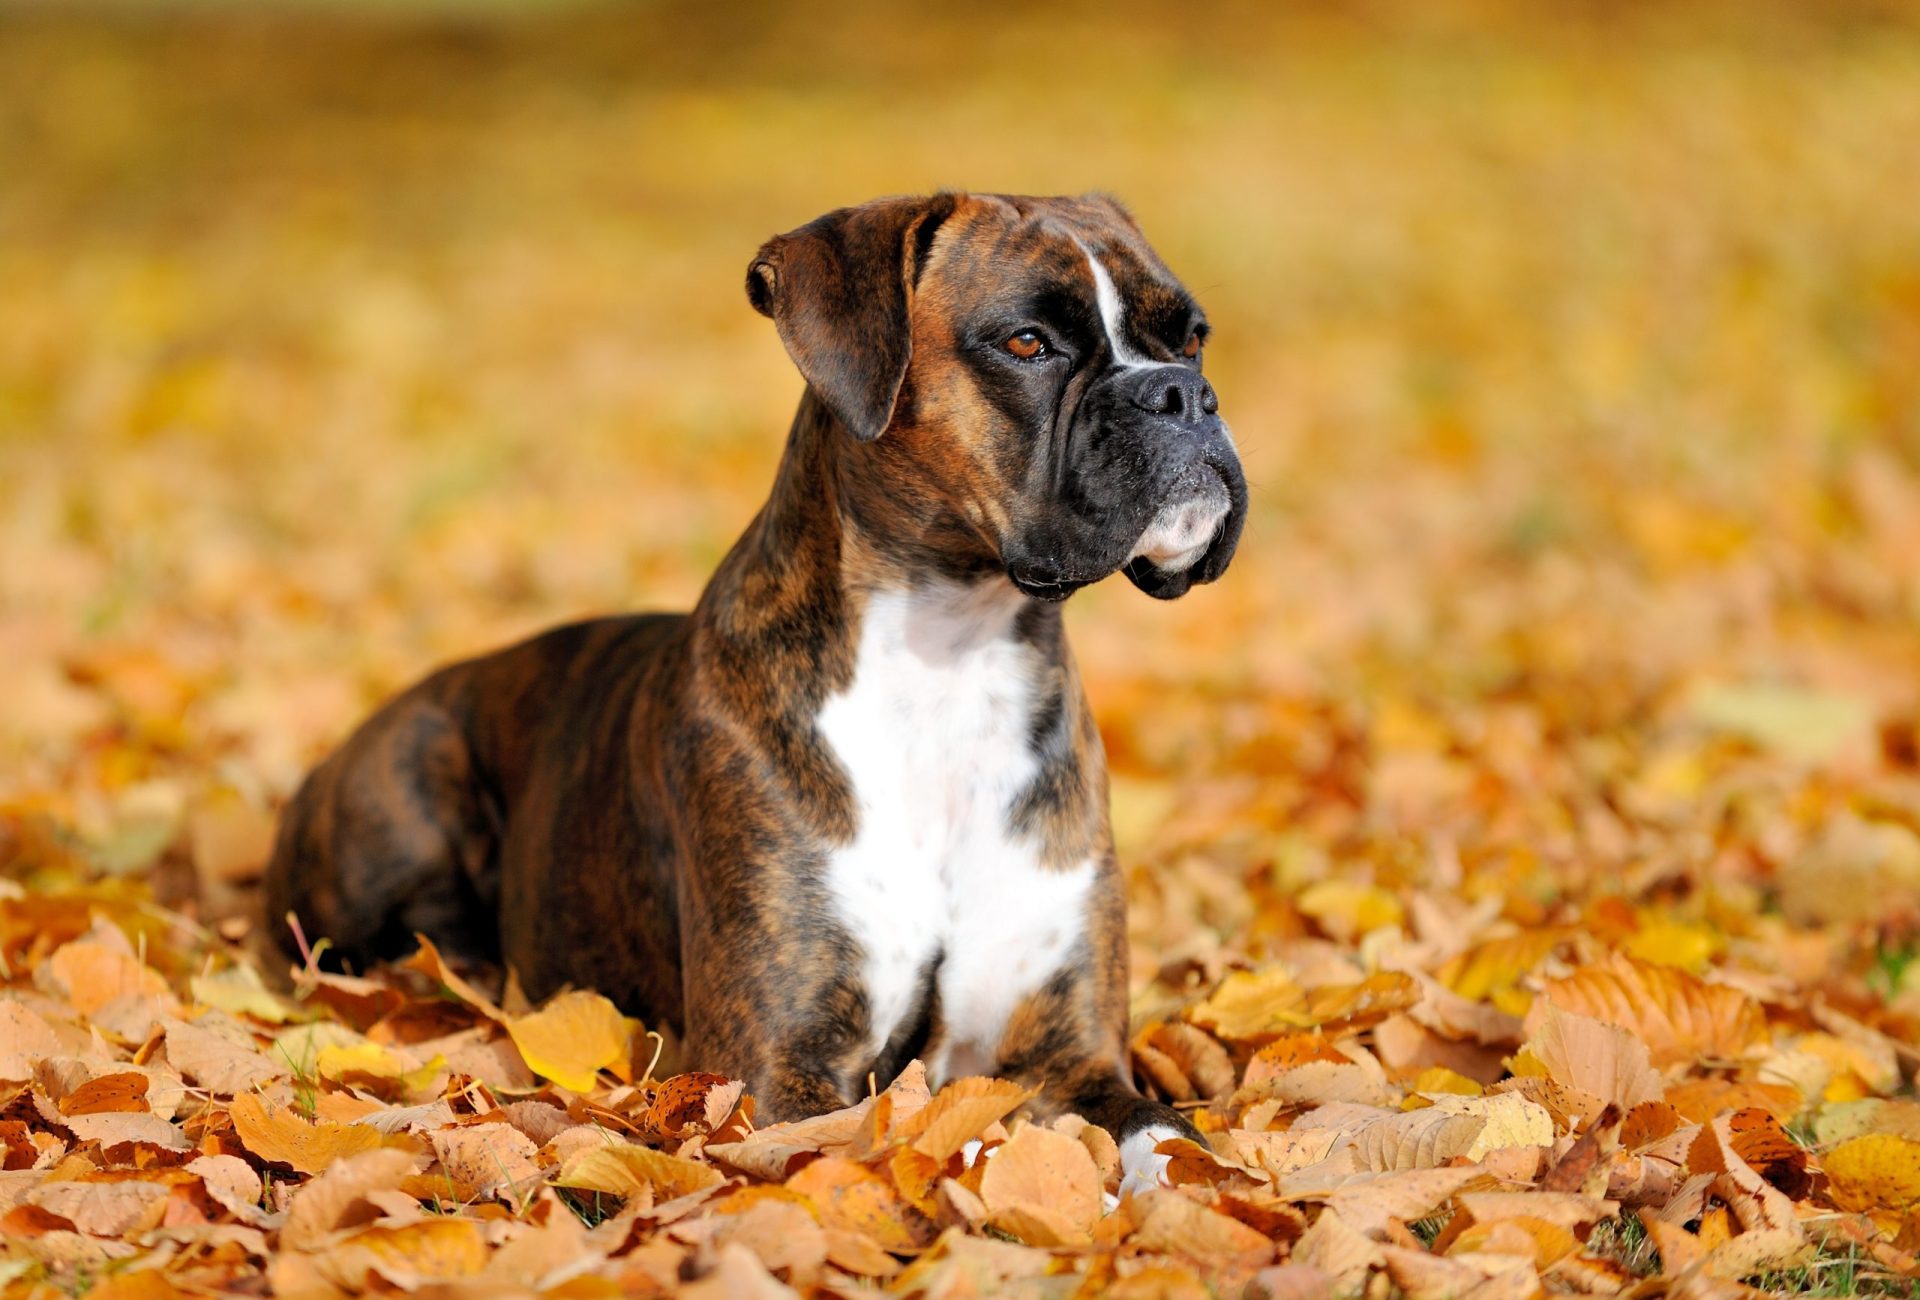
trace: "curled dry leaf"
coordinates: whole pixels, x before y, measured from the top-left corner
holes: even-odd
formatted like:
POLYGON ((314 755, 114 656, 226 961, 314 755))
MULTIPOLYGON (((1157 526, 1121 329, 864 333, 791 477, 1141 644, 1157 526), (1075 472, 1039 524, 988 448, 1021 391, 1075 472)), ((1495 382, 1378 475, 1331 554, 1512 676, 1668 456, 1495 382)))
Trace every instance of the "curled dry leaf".
POLYGON ((230 1155, 203 1155, 191 1160, 184 1166, 188 1172, 199 1176, 208 1195, 215 1203, 246 1222, 255 1222, 261 1214, 262 1180, 245 1161, 230 1155))
POLYGON ((1647 1047, 1630 1032, 1615 1025, 1550 1007, 1532 1033, 1515 1062, 1515 1074, 1540 1074, 1565 1087, 1575 1088, 1597 1099, 1602 1105, 1611 1104, 1625 1111, 1641 1103, 1661 1099, 1663 1083, 1652 1067, 1647 1047))
POLYGON ((911 1143, 915 1150, 938 1162, 944 1162, 995 1123, 1004 1118, 1033 1096, 1033 1091, 1006 1080, 975 1077, 959 1079, 945 1086, 916 1114, 900 1125, 896 1136, 911 1143))
POLYGON ((415 1168, 415 1159, 410 1154, 392 1149, 379 1149, 343 1157, 294 1193, 288 1205, 280 1236, 281 1245, 298 1250, 317 1248, 337 1230, 373 1221, 380 1213, 368 1199, 370 1194, 399 1188, 415 1168))
POLYGON ((1233 1089, 1236 1073, 1231 1057, 1217 1040, 1191 1024, 1155 1023, 1142 1030, 1131 1043, 1137 1064, 1170 1099, 1177 1101, 1208 1099, 1233 1089))

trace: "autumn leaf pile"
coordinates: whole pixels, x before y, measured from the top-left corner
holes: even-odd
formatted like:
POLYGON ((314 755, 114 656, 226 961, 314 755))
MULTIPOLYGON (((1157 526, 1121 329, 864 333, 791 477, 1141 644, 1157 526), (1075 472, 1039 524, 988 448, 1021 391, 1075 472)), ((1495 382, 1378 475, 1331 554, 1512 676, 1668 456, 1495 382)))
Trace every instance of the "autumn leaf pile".
POLYGON ((1920 1235, 1920 261, 1920 14, 1905 4, 1450 5, 1036 8, 975 19, 837 5, 835 22, 720 6, 386 14, 317 4, 275 12, 0 9, 0 1282, 9 1294, 1112 1294, 1144 1296, 1912 1294, 1920 1235), (1068 626, 1110 756, 1117 847, 1130 881, 1135 1079, 1189 1114, 1205 1141, 1169 1144, 1169 1186, 1122 1194, 1113 1137, 1072 1117, 1039 1125, 1012 1084, 907 1073, 845 1112, 784 1126, 589 989, 531 1007, 501 972, 451 969, 429 948, 401 967, 344 976, 264 957, 256 886, 279 801, 366 709, 434 664, 588 612, 685 605, 764 495, 798 380, 738 280, 760 239, 845 201, 948 185, 1120 192, 1211 314, 1208 362, 1253 484, 1247 539, 1225 581, 1166 606, 1110 583, 1075 597, 1068 626))

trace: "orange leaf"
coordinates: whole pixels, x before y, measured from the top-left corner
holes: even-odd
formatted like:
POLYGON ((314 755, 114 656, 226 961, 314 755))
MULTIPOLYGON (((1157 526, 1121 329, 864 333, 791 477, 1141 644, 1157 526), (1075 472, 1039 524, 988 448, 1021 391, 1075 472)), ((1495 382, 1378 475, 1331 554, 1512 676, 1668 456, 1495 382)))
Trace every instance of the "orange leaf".
MULTIPOLYGON (((1647 1046, 1653 1065, 1660 1067, 1700 1060, 1732 1060, 1742 1058, 1769 1041, 1762 1009, 1750 996, 1730 986, 1709 984, 1679 967, 1649 963, 1615 952, 1602 964, 1581 968, 1564 978, 1546 983, 1542 997, 1561 1009, 1627 1028, 1647 1046)), ((1540 1014, 1537 1003, 1533 1020, 1536 1025, 1540 1014)))
POLYGON ((312 1124, 285 1107, 270 1108, 258 1095, 248 1093, 234 1098, 228 1109, 240 1142, 261 1160, 288 1165, 301 1173, 316 1174, 343 1158, 383 1146, 383 1134, 372 1126, 321 1121, 312 1124))

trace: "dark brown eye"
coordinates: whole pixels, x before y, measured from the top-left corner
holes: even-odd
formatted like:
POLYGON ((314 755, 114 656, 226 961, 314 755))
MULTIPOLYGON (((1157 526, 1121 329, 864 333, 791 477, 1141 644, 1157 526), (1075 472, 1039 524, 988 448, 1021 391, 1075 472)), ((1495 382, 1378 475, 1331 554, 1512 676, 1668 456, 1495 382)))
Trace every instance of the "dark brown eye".
POLYGON ((1023 330, 1007 339, 1003 345, 1008 352, 1017 358, 1024 360, 1036 359, 1048 351, 1048 346, 1045 340, 1038 332, 1031 330, 1023 330))
POLYGON ((1197 358, 1201 352, 1202 340, 1200 335, 1197 331, 1189 336, 1180 353, 1185 357, 1189 359, 1197 358))

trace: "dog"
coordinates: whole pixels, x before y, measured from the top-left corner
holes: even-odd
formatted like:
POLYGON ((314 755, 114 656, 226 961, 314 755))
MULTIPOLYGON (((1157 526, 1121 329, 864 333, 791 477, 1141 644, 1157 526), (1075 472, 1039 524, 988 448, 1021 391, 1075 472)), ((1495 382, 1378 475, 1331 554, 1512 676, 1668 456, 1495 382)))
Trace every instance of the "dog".
POLYGON ((745 1080, 765 1119, 791 1120, 847 1106, 921 1057, 935 1080, 989 1073, 1037 1087, 1036 1116, 1075 1111, 1116 1137, 1131 1184, 1157 1177, 1160 1141, 1194 1132, 1177 1111, 1138 1095, 1128 1071, 1124 895, 1110 831, 1104 751, 1062 630, 1061 601, 1115 571, 1162 600, 1221 577, 1234 553, 1247 509, 1246 479, 1202 365, 1209 325, 1115 199, 945 193, 845 207, 766 242, 749 265, 745 286, 807 382, 768 501, 714 574, 694 610, 584 621, 437 672, 389 702, 309 775, 284 812, 267 878, 268 916, 291 914, 340 961, 364 964, 410 951, 419 931, 455 957, 505 962, 535 998, 569 985, 597 989, 649 1024, 672 1026, 693 1065, 745 1080))

